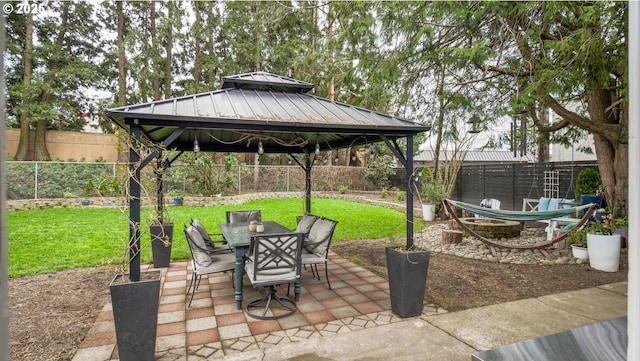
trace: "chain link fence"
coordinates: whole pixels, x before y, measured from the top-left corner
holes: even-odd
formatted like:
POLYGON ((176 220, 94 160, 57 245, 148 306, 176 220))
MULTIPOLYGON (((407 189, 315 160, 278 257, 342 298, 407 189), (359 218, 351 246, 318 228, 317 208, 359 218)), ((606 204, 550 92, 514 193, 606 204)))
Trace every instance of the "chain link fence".
MULTIPOLYGON (((7 161, 7 199, 12 200, 89 197, 99 194, 106 196, 116 196, 125 194, 128 176, 128 163, 88 162, 37 162, 7 161)), ((227 170, 224 166, 216 166, 210 173, 230 175, 233 181, 222 193, 226 195, 261 192, 293 192, 304 191, 305 183, 305 172, 298 165, 280 166, 261 165, 257 166, 236 165, 227 170)), ((352 191, 373 191, 380 190, 365 179, 366 167, 328 166, 314 166, 311 173, 312 190, 330 192, 345 189, 352 191)), ((165 193, 170 194, 193 195, 205 195, 191 172, 186 171, 189 166, 177 164, 167 169, 165 173, 165 193)), ((151 196, 155 193, 156 179, 153 167, 143 168, 142 185, 151 196)))

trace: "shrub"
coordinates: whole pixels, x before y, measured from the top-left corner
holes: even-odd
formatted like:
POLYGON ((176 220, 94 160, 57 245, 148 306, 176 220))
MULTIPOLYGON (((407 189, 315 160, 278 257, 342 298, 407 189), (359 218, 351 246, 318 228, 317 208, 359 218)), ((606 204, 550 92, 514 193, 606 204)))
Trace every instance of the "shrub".
POLYGON ((423 198, 423 202, 433 204, 439 205, 443 199, 450 197, 443 182, 438 179, 434 179, 432 170, 427 166, 422 169, 420 178, 421 184, 421 195, 423 198))
POLYGON ((389 178, 390 176, 394 174, 393 167, 392 156, 385 155, 381 159, 370 162, 365 174, 365 178, 374 185, 377 186, 387 187, 391 184, 389 178))
POLYGON ((599 173, 595 170, 591 168, 586 168, 581 171, 578 175, 575 186, 576 192, 576 198, 583 194, 588 195, 596 194, 596 192, 602 188, 602 184, 600 178, 599 173))
POLYGON ((187 174, 178 177, 186 177, 191 180, 193 186, 201 195, 210 196, 218 194, 226 194, 231 190, 237 187, 238 176, 234 166, 237 166, 237 157, 234 153, 224 154, 223 161, 224 163, 222 167, 216 164, 213 154, 201 154, 197 155, 191 154, 182 155, 190 166, 182 169, 187 169, 187 174))

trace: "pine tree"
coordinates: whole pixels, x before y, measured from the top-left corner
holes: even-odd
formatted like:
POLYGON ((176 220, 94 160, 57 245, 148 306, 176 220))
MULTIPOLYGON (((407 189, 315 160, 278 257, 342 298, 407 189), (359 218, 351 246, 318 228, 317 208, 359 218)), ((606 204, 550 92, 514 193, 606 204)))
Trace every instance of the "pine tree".
POLYGON ((93 5, 81 2, 47 3, 49 11, 40 13, 18 14, 25 17, 25 21, 8 21, 10 32, 26 35, 22 40, 15 37, 9 37, 8 56, 12 61, 8 72, 11 76, 8 86, 9 97, 8 102, 9 118, 20 119, 21 135, 18 151, 15 158, 19 160, 29 160, 29 131, 35 128, 34 160, 49 160, 49 155, 46 146, 46 132, 51 129, 60 130, 80 130, 86 121, 80 116, 84 105, 90 101, 84 89, 101 87, 99 68, 96 63, 101 53, 102 46, 98 35, 100 27, 93 19, 94 9, 93 5))

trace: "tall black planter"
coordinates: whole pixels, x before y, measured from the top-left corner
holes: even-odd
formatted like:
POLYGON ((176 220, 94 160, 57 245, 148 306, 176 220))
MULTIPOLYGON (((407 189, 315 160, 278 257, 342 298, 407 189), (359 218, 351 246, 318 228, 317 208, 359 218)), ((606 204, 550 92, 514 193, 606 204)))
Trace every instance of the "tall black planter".
POLYGON ((130 282, 128 274, 121 274, 116 276, 110 285, 110 292, 112 301, 118 351, 120 361, 155 361, 155 347, 156 343, 161 271, 142 272, 140 282, 130 282))
POLYGON ((151 225, 150 230, 153 260, 154 268, 161 268, 170 266, 173 231, 174 225, 171 223, 160 225, 151 225))
POLYGON ((430 256, 430 251, 426 251, 409 252, 387 247, 386 253, 392 311, 401 317, 411 317, 421 315, 423 308, 423 304, 426 287, 427 275, 430 256))

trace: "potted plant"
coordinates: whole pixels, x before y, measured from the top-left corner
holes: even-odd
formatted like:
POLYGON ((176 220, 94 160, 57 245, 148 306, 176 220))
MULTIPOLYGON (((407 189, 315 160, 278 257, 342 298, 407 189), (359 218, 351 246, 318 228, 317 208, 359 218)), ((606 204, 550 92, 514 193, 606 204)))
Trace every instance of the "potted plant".
POLYGON ((628 219, 625 215, 625 217, 618 217, 614 218, 613 222, 614 226, 614 229, 613 233, 615 234, 619 234, 621 237, 621 243, 622 241, 621 247, 625 248, 627 244, 628 232, 628 219))
POLYGON ((161 270, 141 272, 139 281, 131 281, 129 273, 120 273, 116 275, 110 285, 110 291, 119 358, 122 361, 155 361, 155 350, 157 331, 157 321, 159 305, 161 270))
POLYGON ((164 196, 164 172, 168 166, 160 154, 157 159, 156 167, 156 209, 151 212, 150 219, 150 235, 152 250, 154 268, 161 268, 168 267, 171 259, 171 255, 173 232, 174 227, 173 223, 168 220, 164 196))
POLYGON ((587 235, 587 248, 589 256, 589 260, 591 268, 607 272, 617 272, 619 268, 619 263, 621 244, 621 235, 613 233, 614 229, 613 218, 613 214, 608 214, 603 217, 603 222, 592 222, 586 227, 587 235))
POLYGON ((391 242, 385 245, 387 267, 389 283, 389 287, 392 311, 401 317, 413 317, 422 314, 430 255, 430 251, 423 248, 414 246, 412 249, 405 249, 400 245, 391 240, 391 242))
MULTIPOLYGON (((129 261, 123 264, 121 272, 115 276, 109 286, 111 298, 118 353, 120 361, 150 361, 155 360, 155 351, 157 331, 157 322, 161 282, 161 270, 154 270, 140 273, 140 251, 142 235, 140 222, 129 222, 129 238, 125 247, 127 255, 122 258, 129 261)), ((121 209, 127 220, 134 213, 140 214, 141 202, 139 197, 132 197, 126 194, 128 209, 121 209)), ((136 163, 132 160, 131 170, 135 170, 129 180, 129 187, 121 187, 128 190, 134 187, 140 187, 140 183, 135 174, 136 163)))
POLYGON ((571 246, 573 258, 574 257, 578 259, 587 260, 589 259, 587 247, 587 229, 583 228, 581 229, 574 229, 570 230, 565 239, 566 243, 571 246))
MULTIPOLYGON (((173 236, 174 224, 167 220, 166 216, 159 216, 157 212, 153 211, 150 217, 150 223, 149 227, 153 261, 154 268, 164 268, 169 266, 171 260, 172 240, 173 236)), ((166 211, 162 213, 165 214, 166 211)))
POLYGON ((623 249, 626 245, 628 234, 628 216, 622 216, 621 214, 622 206, 614 206, 609 209, 609 213, 614 217, 611 221, 614 234, 619 234, 621 237, 621 246, 623 249))
POLYGON ((422 200, 423 218, 426 221, 433 221, 437 212, 437 208, 442 202, 442 200, 447 198, 448 194, 446 191, 445 186, 439 179, 435 179, 431 170, 427 165, 422 170, 420 175, 421 185, 421 190, 420 195, 422 200))
POLYGON ((168 196, 173 198, 173 204, 176 205, 183 205, 184 203, 184 197, 182 193, 174 190, 171 191, 167 193, 168 196))

